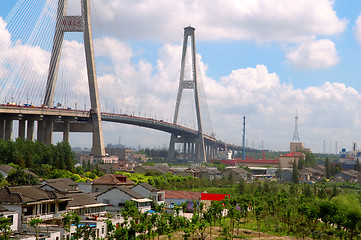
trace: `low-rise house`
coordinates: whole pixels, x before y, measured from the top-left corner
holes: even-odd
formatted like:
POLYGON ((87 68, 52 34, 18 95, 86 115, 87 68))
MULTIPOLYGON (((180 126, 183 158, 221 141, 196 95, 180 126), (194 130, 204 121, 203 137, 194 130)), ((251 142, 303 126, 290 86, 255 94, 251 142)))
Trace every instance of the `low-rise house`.
POLYGON ((10 221, 12 224, 10 225, 10 229, 13 233, 14 232, 18 231, 19 225, 18 226, 19 220, 19 212, 15 211, 11 211, 1 205, 0 206, 0 218, 4 218, 3 217, 10 219, 10 221))
POLYGON ((193 203, 195 201, 199 202, 201 200, 201 196, 202 192, 182 191, 175 191, 165 190, 165 203, 167 206, 176 205, 180 205, 183 203, 188 203, 188 205, 187 209, 190 210, 192 209, 193 203))
POLYGON ((102 217, 106 215, 106 206, 109 204, 102 203, 97 201, 94 193, 92 194, 78 193, 74 193, 70 195, 69 196, 73 199, 69 202, 68 209, 68 210, 73 212, 80 216, 83 219, 97 219, 98 217, 102 217))
MULTIPOLYGON (((9 174, 13 171, 16 171, 16 169, 9 165, 0 165, 0 174, 1 174, 3 178, 7 178, 9 174)), ((31 171, 27 169, 23 169, 22 171, 27 174, 29 174, 33 176, 34 177, 38 178, 38 175, 37 175, 31 171)))
POLYGON ((278 178, 279 178, 281 182, 286 182, 291 183, 292 181, 292 177, 293 173, 292 169, 286 169, 282 170, 279 174, 278 172, 278 178))
POLYGON ((96 198, 98 202, 101 202, 109 205, 107 208, 107 212, 109 212, 113 214, 118 214, 123 206, 124 206, 126 201, 130 201, 134 202, 136 207, 141 211, 144 212, 150 210, 151 210, 151 204, 152 200, 144 197, 140 194, 134 191, 127 187, 117 186, 104 192, 97 195, 96 198))
POLYGON ((16 169, 9 165, 0 165, 0 173, 4 179, 8 177, 9 173, 16 170, 16 169))
POLYGON ((148 172, 155 172, 161 174, 165 174, 169 172, 169 173, 174 174, 174 173, 168 166, 160 165, 153 166, 145 165, 141 165, 134 167, 134 173, 139 173, 144 174, 148 172))
POLYGON ((130 189, 138 193, 144 197, 147 198, 151 199, 157 203, 158 204, 163 204, 165 201, 165 191, 162 191, 153 187, 153 186, 147 183, 141 183, 132 188, 130 189))
POLYGON ((344 180, 344 181, 355 182, 359 182, 361 179, 361 175, 358 171, 352 170, 348 170, 346 171, 342 171, 334 175, 334 178, 340 178, 344 180))
POLYGON ((300 158, 306 159, 305 158, 305 154, 301 152, 292 152, 287 154, 281 155, 279 157, 279 168, 283 169, 286 168, 291 168, 293 167, 293 163, 296 161, 297 165, 300 158))
POLYGON ((99 193, 107 191, 117 186, 122 187, 126 187, 130 188, 134 186, 134 182, 130 181, 127 177, 128 176, 117 174, 108 174, 103 176, 92 181, 91 186, 92 184, 92 192, 99 192, 99 193))
POLYGON ((246 170, 242 168, 227 168, 222 174, 222 176, 226 179, 231 179, 236 182, 240 181, 241 178, 245 180, 251 180, 252 178, 252 173, 251 173, 246 170))
POLYGON ((182 176, 186 177, 188 176, 192 176, 198 178, 205 178, 209 180, 212 180, 218 178, 222 178, 222 173, 216 168, 210 168, 203 166, 191 166, 193 167, 185 168, 177 168, 171 169, 174 171, 174 175, 182 176))
POLYGON ((300 170, 299 173, 300 177, 299 175, 301 181, 306 182, 312 181, 313 182, 317 182, 321 181, 324 176, 324 172, 318 168, 314 167, 316 168, 305 168, 300 170))
POLYGON ((68 209, 68 204, 72 199, 62 194, 51 191, 44 191, 39 188, 39 186, 19 186, 15 187, 5 187, 0 189, 0 205, 4 207, 10 211, 14 211, 19 213, 19 217, 18 226, 21 226, 21 224, 25 224, 33 218, 38 218, 43 220, 44 222, 49 221, 56 221, 61 218, 61 214, 65 213, 68 209))
POLYGON ((45 190, 51 191, 55 191, 64 194, 74 193, 78 193, 82 192, 78 190, 78 184, 74 181, 68 178, 60 178, 56 179, 48 179, 43 181, 41 186, 40 189, 45 190))

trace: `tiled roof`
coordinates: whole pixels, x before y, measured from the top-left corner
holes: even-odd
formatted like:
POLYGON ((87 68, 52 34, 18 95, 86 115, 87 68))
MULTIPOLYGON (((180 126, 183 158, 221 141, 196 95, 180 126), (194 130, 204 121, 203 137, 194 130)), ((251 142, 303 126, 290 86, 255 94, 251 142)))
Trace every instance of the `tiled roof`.
POLYGON ((152 192, 159 192, 159 189, 154 188, 153 186, 148 183, 144 182, 142 183, 139 184, 139 185, 147 189, 152 192))
POLYGON ((118 174, 108 174, 96 179, 91 183, 96 184, 100 184, 117 185, 134 185, 134 182, 127 179, 127 176, 118 174), (124 179, 126 181, 121 181, 124 179))
POLYGON ((74 181, 68 178, 59 178, 57 179, 49 179, 44 181, 47 182, 43 185, 48 185, 56 190, 60 191, 61 192, 72 192, 77 191, 76 185, 78 184, 74 181))
POLYGON ((154 171, 159 172, 163 174, 167 173, 168 171, 169 173, 170 168, 166 166, 159 165, 155 166, 143 165, 141 166, 137 166, 141 168, 142 168, 146 171, 154 171))
POLYGON ((39 190, 39 186, 18 186, 16 187, 7 187, 0 189, 0 202, 4 202, 18 204, 48 200, 54 199, 55 200, 65 199, 68 198, 64 195, 50 191, 44 191, 40 189, 39 190))
POLYGON ((96 199, 94 194, 79 193, 76 193, 72 194, 68 194, 67 196, 71 197, 73 200, 70 201, 68 206, 71 207, 75 207, 82 206, 86 205, 99 204, 99 203, 96 199))
POLYGON ((9 165, 0 165, 0 170, 1 170, 6 173, 8 174, 12 171, 16 169, 9 165))
POLYGON ((117 189, 125 193, 133 198, 138 199, 144 199, 144 197, 138 193, 134 191, 127 187, 119 186, 117 186, 104 192, 97 195, 97 197, 106 193, 113 190, 113 189, 117 189))
POLYGON ((235 173, 240 174, 252 174, 250 173, 246 170, 242 168, 230 168, 225 171, 229 170, 235 173))
POLYGON ((193 200, 200 200, 202 192, 183 191, 175 191, 165 190, 165 198, 168 199, 176 199, 193 200))

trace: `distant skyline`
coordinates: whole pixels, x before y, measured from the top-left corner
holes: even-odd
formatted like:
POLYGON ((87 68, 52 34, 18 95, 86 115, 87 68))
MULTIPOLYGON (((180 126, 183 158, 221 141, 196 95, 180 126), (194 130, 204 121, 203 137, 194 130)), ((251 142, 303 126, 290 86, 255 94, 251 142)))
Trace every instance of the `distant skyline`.
MULTIPOLYGON (((361 2, 348 0, 253 0, 224 1, 180 0, 136 1, 114 0, 92 0, 92 23, 99 87, 100 93, 107 97, 102 104, 107 107, 107 111, 119 111, 138 112, 170 121, 173 117, 179 78, 183 28, 190 25, 196 28, 196 47, 211 120, 216 137, 229 143, 242 144, 242 117, 246 116, 246 137, 248 146, 258 148, 263 145, 264 149, 287 151, 294 134, 294 118, 297 110, 299 139, 315 152, 335 153, 336 143, 339 151, 344 147, 351 151, 353 141, 361 147, 361 2)), ((118 144, 120 135, 123 144, 136 147, 168 147, 170 134, 119 124, 103 123, 105 143, 118 144)), ((0 4, 0 43, 6 40, 3 22, 17 2, 13 0, 2 0, 0 4)), ((71 146, 91 147, 91 134, 71 134, 71 146)), ((82 51, 76 39, 67 43, 66 48, 75 53, 82 51)), ((69 0, 71 6, 77 0, 69 0)), ((2 71, 0 60, 0 81, 2 71)), ((60 135, 56 135, 55 139, 60 139, 60 135)))

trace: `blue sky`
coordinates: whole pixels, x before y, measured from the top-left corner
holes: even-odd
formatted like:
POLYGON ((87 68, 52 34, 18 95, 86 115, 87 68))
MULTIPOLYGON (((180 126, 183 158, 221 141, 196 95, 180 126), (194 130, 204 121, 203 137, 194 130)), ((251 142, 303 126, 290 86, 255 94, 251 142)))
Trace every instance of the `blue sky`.
MULTIPOLYGON (((348 0, 327 1, 293 0, 263 0, 253 1, 243 0, 206 2, 202 0, 188 1, 156 1, 99 0, 92 1, 93 29, 100 92, 105 91, 109 82, 118 83, 120 90, 107 89, 111 92, 103 102, 113 102, 112 106, 105 104, 107 110, 116 108, 171 120, 173 115, 179 75, 181 48, 184 27, 190 24, 196 28, 197 51, 214 131, 219 139, 241 144, 242 115, 247 116, 247 144, 258 147, 262 141, 265 149, 278 150, 288 150, 293 133, 296 108, 299 116, 299 135, 302 141, 316 152, 323 152, 323 141, 327 142, 325 152, 334 152, 342 147, 351 148, 353 142, 360 142, 361 118, 359 107, 361 102, 361 27, 356 22, 361 13, 361 2, 348 0)), ((116 143, 121 135, 123 143, 132 146, 168 146, 169 136, 163 133, 126 126, 104 123, 105 143, 116 143)), ((4 20, 15 4, 15 0, 1 0, 0 16, 4 20)), ((78 146, 91 146, 87 136, 75 134, 71 144, 78 146)), ((68 49, 79 46, 69 40, 68 49)))

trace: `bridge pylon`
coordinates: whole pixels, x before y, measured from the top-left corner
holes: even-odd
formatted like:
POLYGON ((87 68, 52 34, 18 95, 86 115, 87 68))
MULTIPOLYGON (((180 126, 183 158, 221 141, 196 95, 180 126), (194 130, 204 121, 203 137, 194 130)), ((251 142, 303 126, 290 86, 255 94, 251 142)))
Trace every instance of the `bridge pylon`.
POLYGON ((168 161, 175 161, 175 143, 183 143, 183 160, 192 160, 198 162, 206 162, 206 155, 203 131, 202 126, 201 113, 200 108, 198 87, 197 70, 196 50, 195 45, 195 28, 190 26, 185 28, 184 29, 184 35, 183 46, 180 75, 178 92, 174 115, 173 124, 177 124, 182 96, 183 92, 187 90, 194 91, 194 97, 198 131, 198 135, 196 138, 188 136, 182 136, 174 134, 171 135, 168 156, 168 161), (186 67, 190 67, 190 74, 185 75, 186 62, 189 57, 191 60, 191 66, 186 67), (191 51, 187 51, 189 46, 191 51))
MULTIPOLYGON (((53 107, 54 95, 58 75, 61 52, 65 32, 83 32, 87 71, 91 106, 90 112, 91 116, 93 139, 92 140, 92 154, 97 157, 105 156, 105 152, 101 120, 101 112, 98 93, 97 75, 96 74, 93 43, 92 35, 90 7, 90 0, 81 0, 81 16, 66 16, 68 0, 58 0, 57 19, 53 43, 51 58, 50 62, 45 95, 43 103, 43 107, 53 107)), ((51 135, 53 133, 48 133, 47 135, 51 135)))

